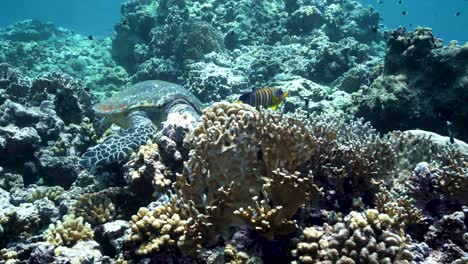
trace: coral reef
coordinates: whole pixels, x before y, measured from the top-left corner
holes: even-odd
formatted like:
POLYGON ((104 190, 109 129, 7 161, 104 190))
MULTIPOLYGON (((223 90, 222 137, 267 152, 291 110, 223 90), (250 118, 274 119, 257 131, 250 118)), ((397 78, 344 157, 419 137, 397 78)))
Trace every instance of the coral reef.
POLYGON ((389 228, 394 220, 386 214, 382 214, 375 210, 368 210, 363 213, 352 212, 340 222, 331 227, 326 226, 319 230, 313 227, 308 227, 303 230, 303 234, 292 251, 291 253, 297 260, 293 263, 324 263, 328 262, 335 263, 410 263, 413 259, 413 255, 409 250, 405 237, 399 235, 389 228))
POLYGON ((84 221, 88 222, 93 225, 106 223, 113 219, 115 213, 115 209, 114 205, 109 197, 107 193, 92 193, 90 194, 85 194, 79 197, 72 209, 72 214, 77 218, 81 217, 84 221))
MULTIPOLYGON (((35 78, 30 81, 17 74, 15 78, 11 77, 6 81, 2 82, 0 89, 5 92, 5 100, 0 106, 0 164, 6 172, 15 172, 25 175, 24 182, 29 185, 40 177, 47 183, 68 188, 81 171, 77 163, 78 155, 90 145, 95 142, 95 135, 94 128, 91 122, 94 118, 94 113, 91 107, 95 99, 89 95, 82 83, 65 74, 59 73, 49 73, 35 78)), ((5 64, 1 64, 3 71, 8 72, 16 72, 5 64)))
POLYGON ((35 20, 24 20, 0 30, 0 62, 6 62, 19 70, 27 76, 34 77, 46 72, 62 71, 75 78, 81 79, 89 90, 100 97, 105 97, 127 83, 128 79, 126 71, 112 60, 110 52, 111 41, 109 38, 101 39, 96 38, 92 40, 61 27, 57 27, 50 23, 45 23, 35 20))
POLYGON ((447 130, 455 136, 465 140, 468 138, 466 124, 468 124, 466 107, 467 95, 467 80, 468 68, 464 62, 468 57, 468 45, 459 45, 455 42, 450 42, 448 46, 443 46, 441 40, 435 37, 429 28, 418 27, 413 32, 408 32, 401 28, 393 32, 389 40, 382 73, 373 81, 369 88, 356 95, 357 115, 362 116, 371 121, 374 126, 382 131, 397 129, 403 130, 417 128, 431 131, 442 134, 447 134, 447 130), (447 128, 446 121, 451 122, 453 128, 447 128))
POLYGON ((70 246, 74 245, 77 241, 89 240, 93 238, 94 234, 89 223, 83 221, 83 217, 74 218, 73 216, 67 216, 63 218, 63 222, 59 220, 54 224, 50 224, 49 228, 44 232, 44 239, 49 243, 55 246, 62 246, 60 245, 70 246))
POLYGON ((122 17, 112 38, 84 37, 50 23, 28 20, 0 29, 0 263, 465 263, 468 250, 468 144, 456 138, 467 139, 466 115, 467 46, 451 42, 446 47, 426 28, 417 27, 412 33, 401 28, 391 33, 380 25, 378 13, 353 1, 317 0, 257 1, 129 0, 121 6, 122 17), (172 112, 154 134, 154 138, 131 154, 126 162, 87 170, 79 165, 78 158, 85 150, 120 130, 99 119, 92 107, 97 101, 132 83, 153 79, 168 80, 182 85, 206 104, 200 119, 172 112), (278 87, 290 95, 277 111, 257 109, 245 104, 224 102, 237 100, 239 95, 265 85, 278 87))
MULTIPOLYGON (((148 79, 162 79, 172 81, 178 81, 206 102, 223 100, 233 94, 243 93, 248 86, 261 86, 266 82, 278 82, 286 74, 292 74, 293 79, 306 78, 313 82, 330 85, 341 76, 359 66, 362 72, 372 72, 375 65, 366 61, 383 54, 383 34, 371 30, 378 27, 379 16, 376 12, 351 1, 344 1, 337 3, 333 1, 284 1, 263 2, 233 1, 222 2, 210 1, 204 3, 181 1, 129 1, 122 6, 122 20, 115 26, 116 32, 113 38, 112 49, 113 58, 132 74, 132 82, 148 79)), ((357 79, 364 82, 372 77, 364 73, 357 79)), ((297 103, 293 108, 302 108, 297 103)))

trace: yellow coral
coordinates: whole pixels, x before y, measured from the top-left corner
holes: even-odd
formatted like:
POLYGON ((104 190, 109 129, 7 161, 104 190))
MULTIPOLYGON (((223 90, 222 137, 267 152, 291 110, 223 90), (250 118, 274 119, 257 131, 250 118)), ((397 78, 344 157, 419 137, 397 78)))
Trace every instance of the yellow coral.
POLYGON ((225 247, 224 251, 224 255, 225 263, 228 264, 243 264, 248 262, 249 258, 249 256, 244 252, 240 252, 231 244, 227 244, 225 247))
POLYGON ((413 255, 407 248, 405 241, 405 237, 399 235, 390 228, 393 221, 388 215, 379 213, 377 210, 371 209, 363 213, 351 212, 343 221, 336 224, 331 228, 327 226, 320 230, 313 227, 305 228, 302 235, 297 242, 296 247, 291 251, 291 255, 297 259, 294 263, 402 263, 410 263, 413 259, 413 255))
POLYGON ((172 182, 168 177, 170 176, 170 171, 160 162, 160 158, 158 150, 158 145, 149 140, 146 144, 141 146, 137 152, 132 153, 131 157, 129 161, 126 165, 127 169, 126 173, 128 180, 132 183, 138 183, 145 182, 151 183, 155 187, 161 188, 169 186, 172 182))
POLYGON ((87 222, 91 223, 92 225, 101 224, 107 222, 113 218, 115 214, 115 208, 112 202, 105 193, 93 193, 80 196, 74 205, 72 210, 72 214, 76 217, 81 217, 87 222))
POLYGON ((414 206, 412 199, 406 196, 399 197, 393 198, 390 192, 382 188, 380 192, 376 196, 376 203, 378 211, 387 215, 394 221, 391 223, 393 230, 399 230, 402 234, 406 227, 411 224, 415 224, 419 223, 423 216, 421 210, 420 210, 414 206))
POLYGON ((48 229, 44 233, 44 239, 51 244, 55 246, 70 246, 74 245, 78 241, 85 240, 89 240, 94 237, 94 233, 89 223, 84 222, 82 217, 75 218, 72 216, 65 216, 63 222, 59 220, 56 224, 50 224, 48 229))
POLYGON ((16 263, 18 261, 17 256, 17 252, 13 251, 10 251, 6 249, 1 249, 0 252, 0 260, 6 261, 4 263, 8 264, 12 263, 16 263))
POLYGON ((186 228, 187 221, 181 218, 180 214, 181 212, 180 208, 171 203, 166 205, 161 205, 150 211, 146 208, 140 208, 137 214, 133 215, 129 224, 132 232, 130 235, 129 240, 137 244, 136 254, 141 255, 145 255, 159 251, 164 247, 170 246, 174 246, 177 241, 183 235, 186 228))
POLYGON ((45 189, 41 189, 33 191, 29 197, 29 201, 33 202, 41 199, 46 198, 52 201, 57 205, 60 200, 60 198, 64 191, 63 187, 58 186, 54 186, 52 187, 46 187, 45 189))

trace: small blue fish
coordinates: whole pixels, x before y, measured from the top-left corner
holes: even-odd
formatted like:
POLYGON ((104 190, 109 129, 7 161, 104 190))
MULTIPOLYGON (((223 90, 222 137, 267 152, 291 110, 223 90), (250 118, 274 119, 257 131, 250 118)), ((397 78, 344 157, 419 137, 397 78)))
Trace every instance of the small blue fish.
POLYGON ((250 92, 246 93, 240 96, 238 101, 235 102, 248 104, 257 108, 261 106, 272 109, 272 110, 276 110, 280 103, 286 100, 288 93, 284 92, 280 89, 272 87, 266 87, 250 92))

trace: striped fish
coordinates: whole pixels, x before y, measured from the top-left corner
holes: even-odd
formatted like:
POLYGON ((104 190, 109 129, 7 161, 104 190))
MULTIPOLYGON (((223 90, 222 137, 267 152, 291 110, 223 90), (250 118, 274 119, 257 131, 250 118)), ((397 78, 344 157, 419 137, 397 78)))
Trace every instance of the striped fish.
POLYGON ((244 94, 239 97, 239 102, 245 103, 258 108, 261 106, 265 108, 269 108, 273 110, 276 110, 278 106, 281 102, 285 100, 288 94, 280 89, 272 87, 264 87, 266 88, 261 88, 257 90, 250 92, 244 94))

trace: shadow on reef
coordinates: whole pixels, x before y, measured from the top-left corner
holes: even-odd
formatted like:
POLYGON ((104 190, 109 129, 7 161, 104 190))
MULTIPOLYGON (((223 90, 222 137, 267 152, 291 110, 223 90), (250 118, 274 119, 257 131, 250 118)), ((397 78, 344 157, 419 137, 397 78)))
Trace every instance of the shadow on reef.
POLYGON ((388 48, 385 58, 382 72, 367 88, 356 95, 357 116, 362 116, 371 121, 374 126, 382 131, 398 129, 402 130, 418 128, 436 132, 442 134, 455 134, 454 136, 464 140, 468 139, 468 110, 466 102, 468 101, 468 63, 468 44, 460 46, 454 41, 445 46, 442 45, 442 41, 433 36, 431 29, 418 27, 412 32, 407 32, 403 29, 395 30, 388 41, 388 48), (453 124, 451 128, 447 126, 447 121, 453 124))
POLYGON ((86 91, 82 83, 65 74, 57 73, 46 74, 30 80, 21 77, 19 73, 6 64, 0 64, 0 122, 0 136, 2 140, 0 146, 0 165, 3 169, 3 173, 24 174, 24 182, 28 184, 37 181, 40 177, 47 185, 60 185, 68 189, 82 169, 77 166, 77 154, 81 153, 91 144, 95 142, 95 135, 92 120, 94 120, 94 113, 91 107, 95 100, 86 91))

